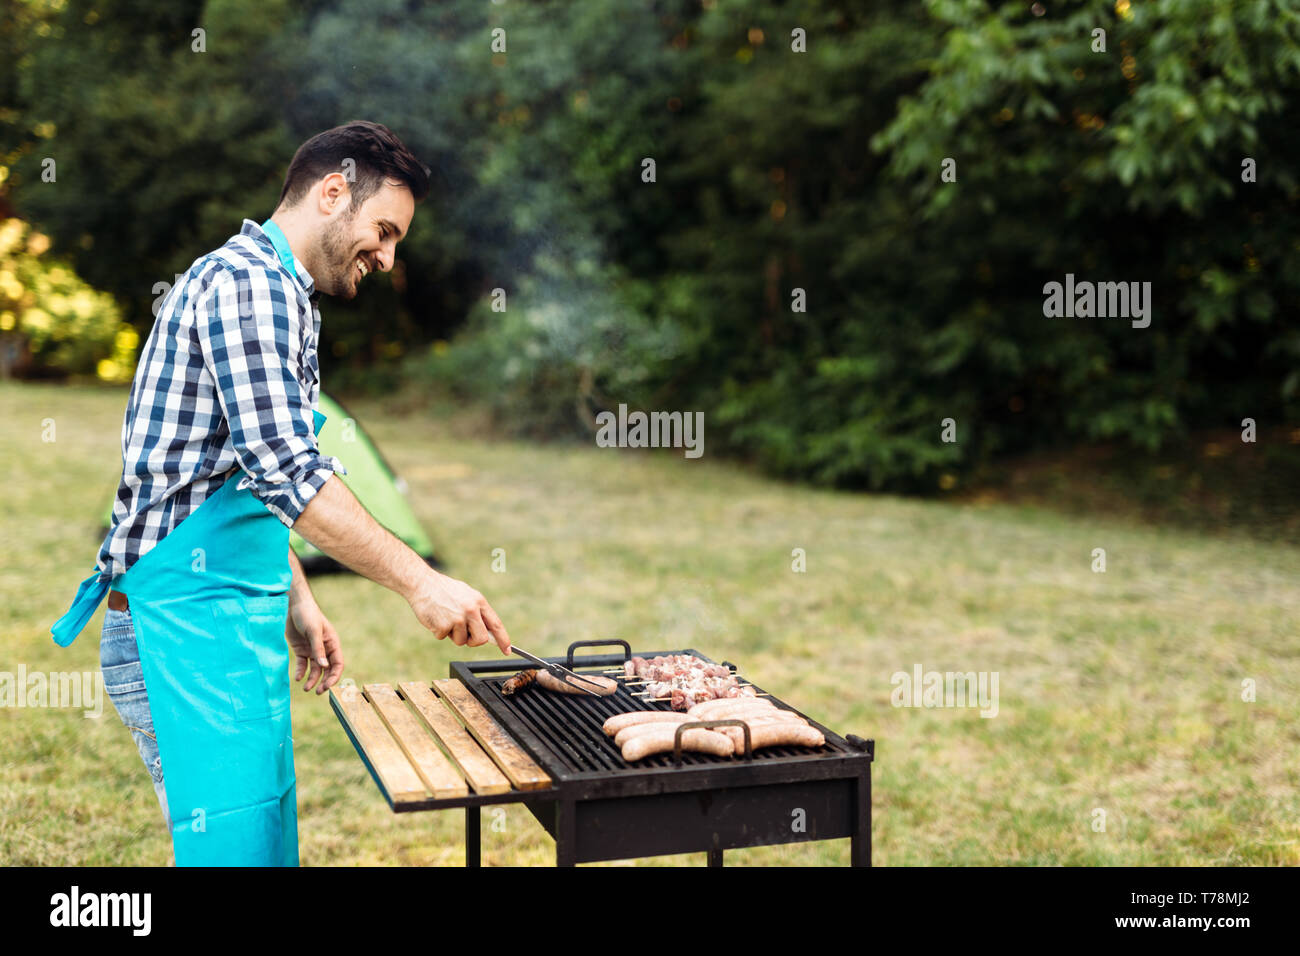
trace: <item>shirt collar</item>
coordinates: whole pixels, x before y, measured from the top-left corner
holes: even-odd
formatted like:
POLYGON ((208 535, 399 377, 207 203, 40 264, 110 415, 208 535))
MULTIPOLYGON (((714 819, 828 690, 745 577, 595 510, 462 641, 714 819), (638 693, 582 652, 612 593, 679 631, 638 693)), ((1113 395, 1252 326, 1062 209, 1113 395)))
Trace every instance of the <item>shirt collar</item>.
POLYGON ((313 278, 303 265, 293 257, 286 237, 277 225, 269 219, 260 225, 249 219, 244 219, 240 235, 246 235, 261 243, 267 243, 273 256, 290 275, 298 279, 313 304, 317 303, 320 294, 315 290, 313 278))

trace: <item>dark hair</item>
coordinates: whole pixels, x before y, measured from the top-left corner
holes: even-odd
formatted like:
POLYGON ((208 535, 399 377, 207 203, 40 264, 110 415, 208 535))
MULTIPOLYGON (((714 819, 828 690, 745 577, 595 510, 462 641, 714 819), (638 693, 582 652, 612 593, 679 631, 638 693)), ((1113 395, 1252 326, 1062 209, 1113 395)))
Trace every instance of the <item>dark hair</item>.
POLYGON ((346 173, 345 160, 353 161, 355 178, 349 184, 351 197, 350 208, 352 215, 379 189, 385 179, 398 179, 407 186, 417 202, 424 199, 429 190, 429 168, 423 165, 396 135, 384 125, 367 121, 355 120, 316 135, 301 145, 291 161, 277 206, 294 207, 319 180, 332 173, 346 173))

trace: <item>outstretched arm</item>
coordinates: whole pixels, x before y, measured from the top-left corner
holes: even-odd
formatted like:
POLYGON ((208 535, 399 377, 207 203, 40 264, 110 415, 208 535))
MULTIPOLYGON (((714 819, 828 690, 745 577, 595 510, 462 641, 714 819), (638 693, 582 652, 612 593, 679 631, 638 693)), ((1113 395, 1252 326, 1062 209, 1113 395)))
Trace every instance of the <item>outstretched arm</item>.
POLYGON ((404 596, 421 623, 440 639, 450 637, 457 646, 478 646, 494 640, 504 654, 510 653, 510 638, 502 622, 484 596, 465 583, 435 571, 408 546, 372 518, 338 476, 331 474, 317 493, 311 497, 292 527, 311 543, 352 570, 404 596))

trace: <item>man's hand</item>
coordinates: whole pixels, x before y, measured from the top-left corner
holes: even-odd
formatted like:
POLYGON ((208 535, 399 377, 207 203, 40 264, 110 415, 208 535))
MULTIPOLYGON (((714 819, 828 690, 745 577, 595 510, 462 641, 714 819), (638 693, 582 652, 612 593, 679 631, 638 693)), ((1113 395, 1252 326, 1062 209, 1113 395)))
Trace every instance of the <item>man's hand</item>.
POLYGON ((501 620, 483 596, 465 583, 430 569, 408 596, 408 601, 421 624, 441 639, 450 636, 456 646, 480 646, 494 639, 504 655, 510 653, 510 638, 501 620))
POLYGON ((337 683, 345 667, 338 634, 310 595, 291 599, 286 625, 286 640, 298 659, 294 681, 300 681, 310 668, 309 677, 303 687, 303 691, 310 691, 314 685, 319 696, 337 683), (324 679, 317 682, 323 674, 324 679))

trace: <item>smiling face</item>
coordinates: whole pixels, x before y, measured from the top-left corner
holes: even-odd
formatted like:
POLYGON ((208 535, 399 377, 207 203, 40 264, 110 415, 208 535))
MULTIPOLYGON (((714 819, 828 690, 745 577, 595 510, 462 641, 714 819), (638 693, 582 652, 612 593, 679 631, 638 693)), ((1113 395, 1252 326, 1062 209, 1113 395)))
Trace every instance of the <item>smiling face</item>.
POLYGON ((313 275, 317 289, 326 294, 347 299, 355 297, 361 280, 373 271, 390 271, 394 264, 396 243, 406 235, 414 212, 414 200, 410 190, 396 180, 388 180, 356 210, 349 199, 329 216, 320 233, 320 260, 313 275))

